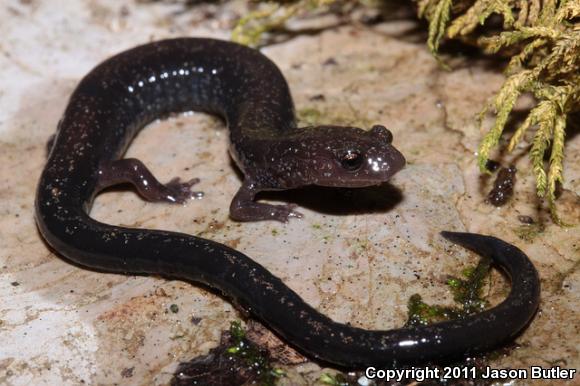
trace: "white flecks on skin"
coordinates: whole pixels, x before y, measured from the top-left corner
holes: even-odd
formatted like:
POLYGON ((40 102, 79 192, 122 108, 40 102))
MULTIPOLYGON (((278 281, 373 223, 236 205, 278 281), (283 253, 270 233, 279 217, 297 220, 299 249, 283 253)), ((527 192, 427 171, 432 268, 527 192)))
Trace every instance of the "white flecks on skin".
POLYGON ((401 347, 406 347, 413 346, 419 343, 415 340, 403 340, 405 341, 401 341, 397 344, 401 347))

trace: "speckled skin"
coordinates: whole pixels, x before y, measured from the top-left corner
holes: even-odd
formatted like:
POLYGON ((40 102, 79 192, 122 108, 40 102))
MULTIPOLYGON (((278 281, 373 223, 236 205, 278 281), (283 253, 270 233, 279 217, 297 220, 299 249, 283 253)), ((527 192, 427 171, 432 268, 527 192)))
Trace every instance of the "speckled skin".
POLYGON ((295 214, 291 208, 257 203, 252 199, 258 190, 287 189, 310 184, 357 187, 378 184, 387 179, 404 165, 404 158, 391 144, 392 136, 383 126, 376 126, 367 132, 360 129, 329 126, 296 129, 291 97, 285 80, 275 65, 258 52, 235 44, 215 40, 190 38, 170 40, 144 45, 122 53, 102 63, 85 77, 71 96, 38 186, 36 205, 37 224, 44 238, 59 253, 81 266, 111 272, 134 274, 153 274, 207 284, 219 290, 260 319, 288 342, 309 355, 331 363, 352 367, 376 364, 415 362, 486 350, 512 337, 526 325, 538 307, 539 281, 534 267, 520 250, 495 238, 471 234, 445 233, 445 237, 493 258, 512 277, 512 289, 507 299, 497 307, 466 319, 407 329, 384 331, 369 331, 333 322, 305 303, 300 297, 264 268, 245 255, 219 243, 185 234, 118 227, 98 222, 87 215, 95 196, 103 187, 130 181, 148 200, 180 202, 192 196, 191 187, 196 181, 159 183, 139 160, 121 158, 136 132, 153 119, 174 112, 193 110, 207 111, 224 117, 231 133, 231 153, 245 175, 244 184, 232 202, 231 217, 242 220, 273 219, 283 221, 295 214))
POLYGON ((503 206, 510 199, 513 194, 514 187, 516 178, 516 174, 517 170, 515 166, 511 165, 505 168, 501 168, 494 182, 494 186, 488 195, 487 200, 489 203, 497 207, 503 206))

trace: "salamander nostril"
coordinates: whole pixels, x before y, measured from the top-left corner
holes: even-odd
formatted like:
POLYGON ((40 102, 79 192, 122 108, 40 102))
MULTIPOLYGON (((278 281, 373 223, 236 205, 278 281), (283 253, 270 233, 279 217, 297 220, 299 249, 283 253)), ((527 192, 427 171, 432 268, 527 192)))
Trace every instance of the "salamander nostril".
POLYGON ((382 125, 374 125, 371 129, 371 133, 376 136, 381 140, 387 143, 392 143, 393 137, 392 133, 384 126, 382 125))

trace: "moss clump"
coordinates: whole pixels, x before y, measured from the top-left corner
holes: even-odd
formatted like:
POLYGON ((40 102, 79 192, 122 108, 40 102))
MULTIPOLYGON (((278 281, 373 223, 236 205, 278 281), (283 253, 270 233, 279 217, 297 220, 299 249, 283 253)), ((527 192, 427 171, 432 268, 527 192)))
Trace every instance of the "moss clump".
POLYGON ((339 0, 281 0, 279 1, 267 1, 263 6, 241 18, 238 22, 232 33, 232 40, 239 43, 251 46, 255 46, 260 43, 264 33, 280 28, 291 18, 299 13, 310 11, 329 5, 339 0))
POLYGON ((536 237, 544 232, 545 228, 544 224, 538 223, 528 224, 522 225, 514 229, 514 231, 519 238, 523 240, 528 242, 532 242, 536 237))
POLYGON ((487 258, 481 258, 477 265, 463 271, 464 279, 453 277, 446 282, 453 292, 455 302, 462 304, 462 314, 468 315, 480 312, 486 307, 487 303, 482 297, 482 289, 485 279, 490 271, 491 263, 491 259, 487 258))
POLYGON ((229 330, 223 333, 219 346, 212 348, 208 354, 194 358, 190 361, 179 364, 170 383, 172 386, 199 385, 216 386, 228 384, 244 385, 249 384, 272 386, 276 385, 276 380, 285 375, 283 371, 272 366, 269 361, 269 356, 266 350, 261 349, 246 338, 246 334, 239 321, 232 322, 229 330))
POLYGON ((348 386, 351 384, 345 375, 340 373, 332 374, 327 373, 323 373, 320 377, 319 380, 322 384, 326 385, 335 386, 348 386))
POLYGON ((269 386, 270 385, 275 385, 277 379, 284 376, 284 371, 280 369, 271 366, 268 356, 266 355, 253 344, 246 339, 245 331, 238 320, 231 323, 230 332, 233 344, 225 351, 243 360, 247 366, 252 368, 260 377, 261 385, 269 386))
POLYGON ((408 304, 408 319, 405 325, 407 327, 431 324, 437 322, 454 319, 460 319, 483 310, 487 304, 486 300, 482 296, 482 289, 484 281, 490 270, 491 260, 483 257, 476 266, 467 269, 463 271, 464 279, 455 277, 451 277, 447 280, 447 284, 450 288, 453 294, 454 300, 460 306, 450 307, 446 307, 435 305, 430 305, 422 301, 421 295, 416 294, 412 295, 409 299, 408 304))

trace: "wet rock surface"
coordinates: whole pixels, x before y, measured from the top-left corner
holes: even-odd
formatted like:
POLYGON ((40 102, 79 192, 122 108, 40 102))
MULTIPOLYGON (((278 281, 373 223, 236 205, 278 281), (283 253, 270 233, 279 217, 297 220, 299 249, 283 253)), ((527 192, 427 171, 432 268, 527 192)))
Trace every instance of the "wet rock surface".
MULTIPOLYGON (((204 198, 180 206, 146 203, 131 191, 113 190, 99 196, 91 213, 98 220, 132 227, 174 230, 210 238, 243 251, 277 275, 314 307, 336 320, 365 328, 388 329, 405 323, 408 297, 418 292, 427 303, 452 304, 452 297, 445 285, 446 275, 455 275, 478 260, 473 255, 442 240, 439 230, 465 230, 498 236, 526 251, 539 270, 543 287, 541 309, 528 330, 517 339, 518 348, 490 363, 495 367, 561 366, 578 369, 580 230, 554 226, 535 197, 534 182, 524 147, 496 158, 519 169, 513 197, 499 209, 484 203, 494 179, 479 175, 474 156, 481 133, 473 117, 502 83, 501 66, 481 57, 458 56, 448 59, 453 71, 444 71, 428 52, 414 20, 398 20, 367 26, 345 26, 290 39, 262 50, 280 66, 291 87, 299 116, 305 122, 352 124, 366 128, 382 123, 394 133, 394 144, 405 154, 409 165, 387 185, 371 189, 330 191, 316 188, 266 195, 266 200, 297 203, 305 218, 285 224, 271 223, 239 224, 228 219, 228 206, 241 181, 227 154, 227 133, 220 120, 198 112, 155 122, 140 133, 126 156, 142 159, 163 181, 176 176, 202 179, 196 188, 205 192, 204 198)), ((200 286, 152 277, 121 276, 83 270, 58 258, 43 242, 36 229, 33 214, 34 190, 46 156, 45 146, 77 81, 92 67, 110 55, 145 41, 185 35, 227 38, 240 3, 184 8, 183 3, 94 1, 62 2, 13 0, 0 4, 0 67, 0 178, 0 342, 0 383, 15 384, 168 384, 179 363, 206 354, 220 342, 220 333, 242 316, 223 298, 200 286)), ((580 135, 572 130, 568 136, 564 189, 558 203, 565 220, 580 221, 580 135)), ((287 384, 313 383, 324 371, 314 363, 287 365, 287 384)), ((487 293, 494 304, 508 288, 504 279, 494 273, 487 293)))

